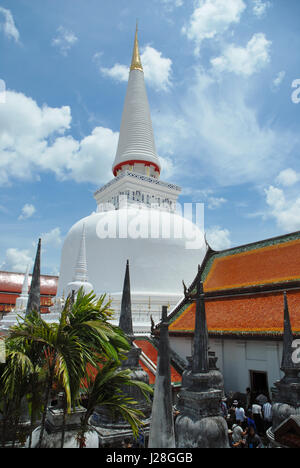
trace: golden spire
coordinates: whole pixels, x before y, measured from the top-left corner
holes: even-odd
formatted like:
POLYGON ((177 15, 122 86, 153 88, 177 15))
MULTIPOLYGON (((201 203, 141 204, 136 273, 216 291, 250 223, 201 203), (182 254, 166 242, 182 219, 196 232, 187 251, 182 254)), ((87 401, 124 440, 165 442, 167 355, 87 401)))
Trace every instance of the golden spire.
POLYGON ((138 26, 136 23, 136 31, 135 35, 134 48, 133 52, 132 61, 131 65, 130 70, 138 70, 143 71, 139 50, 138 37, 138 26))

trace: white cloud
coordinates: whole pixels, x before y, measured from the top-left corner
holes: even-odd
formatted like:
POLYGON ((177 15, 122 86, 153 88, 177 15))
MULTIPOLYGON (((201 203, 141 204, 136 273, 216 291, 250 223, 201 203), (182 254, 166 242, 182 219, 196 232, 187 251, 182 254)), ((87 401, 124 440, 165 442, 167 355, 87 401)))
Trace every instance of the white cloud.
POLYGON ((36 211, 36 208, 31 204, 25 204, 22 209, 21 215, 20 215, 18 219, 20 220, 24 220, 28 219, 33 216, 33 215, 36 211))
POLYGON ((183 4, 183 0, 161 0, 162 4, 164 4, 170 10, 171 10, 175 7, 181 7, 183 4))
POLYGON ((71 125, 71 112, 69 107, 53 108, 45 106, 39 107, 35 101, 20 93, 8 91, 6 97, 6 104, 0 107, 0 186, 11 183, 12 179, 31 180, 41 171, 48 172, 54 172, 59 180, 73 179, 78 182, 87 181, 99 184, 106 182, 111 175, 111 167, 118 140, 118 134, 108 128, 96 127, 91 134, 79 141, 65 134, 71 125))
POLYGON ((277 91, 280 85, 285 77, 286 73, 285 71, 280 71, 276 76, 274 79, 272 83, 272 87, 273 91, 277 91))
POLYGON ((299 179, 299 175, 297 172, 290 168, 288 168, 286 169, 281 171, 277 177, 276 180, 277 183, 283 186, 291 186, 295 184, 299 179))
POLYGON ((112 67, 110 68, 101 67, 100 70, 103 75, 112 78, 117 81, 121 82, 125 82, 128 81, 129 73, 129 69, 127 66, 117 63, 112 67))
POLYGON ((212 39, 219 36, 229 29, 230 26, 239 22, 242 14, 246 7, 246 5, 243 0, 197 0, 195 8, 191 16, 188 24, 183 27, 182 31, 187 37, 195 43, 195 54, 199 53, 202 41, 206 39, 212 39))
POLYGON ((16 27, 13 16, 10 10, 0 7, 0 30, 4 31, 5 36, 9 38, 9 39, 13 39, 16 41, 14 42, 19 42, 20 35, 18 30, 16 27))
POLYGON ((300 197, 296 196, 296 198, 292 197, 287 198, 283 190, 275 187, 271 185, 265 190, 267 206, 268 204, 270 211, 268 214, 276 220, 276 224, 282 229, 287 232, 291 232, 300 229, 300 197))
POLYGON ((209 196, 207 205, 208 209, 213 210, 218 208, 224 204, 228 201, 224 198, 222 197, 210 197, 209 196))
POLYGON ((249 76, 258 71, 270 62, 270 49, 272 42, 266 39, 265 35, 262 33, 255 33, 244 48, 232 44, 226 47, 222 56, 211 59, 211 63, 214 69, 219 72, 223 72, 226 71, 235 73, 241 75, 249 76))
POLYGON ((62 54, 62 55, 66 56, 70 50, 78 40, 76 36, 72 31, 68 30, 62 26, 60 26, 57 30, 57 35, 52 41, 52 45, 58 48, 62 54))
POLYGON ((159 156, 159 160, 161 165, 161 171, 165 180, 171 179, 175 172, 175 168, 173 162, 171 158, 166 156, 166 157, 159 156))
POLYGON ((14 248, 10 248, 6 250, 6 254, 4 262, 1 264, 1 268, 7 271, 22 272, 26 271, 28 264, 31 268, 33 264, 33 256, 29 250, 25 250, 14 248))
MULTIPOLYGON (((172 64, 172 59, 163 57, 161 52, 148 45, 143 49, 141 56, 144 71, 145 79, 149 85, 157 90, 161 90, 166 91, 171 86, 172 64)), ((129 68, 125 65, 117 63, 111 68, 100 67, 100 70, 103 75, 114 79, 120 82, 128 82, 129 68)))
POLYGON ((271 5, 272 4, 268 1, 258 0, 253 0, 253 13, 259 18, 263 17, 265 14, 267 10, 271 5))
POLYGON ((207 176, 220 186, 226 186, 244 183, 269 183, 271 178, 275 178, 290 156, 291 152, 299 145, 299 136, 291 131, 274 128, 270 121, 261 123, 258 118, 256 109, 253 105, 249 105, 248 86, 237 77, 221 77, 221 81, 197 69, 193 82, 186 85, 186 91, 178 101, 169 103, 167 108, 161 107, 160 112, 153 113, 153 122, 159 154, 170 156, 176 169, 176 173, 186 180, 187 185, 195 185, 188 180, 192 177, 191 170, 196 171, 199 176, 199 183, 205 183, 207 176))
POLYGON ((170 87, 171 83, 172 65, 172 59, 163 57, 161 52, 158 51, 154 48, 148 45, 142 51, 141 58, 145 74, 145 78, 151 86, 159 90, 165 90, 170 87))
POLYGON ((271 207, 276 210, 281 210, 285 205, 285 198, 283 190, 278 188, 271 185, 270 185, 268 189, 265 189, 266 199, 267 204, 271 207))
POLYGON ((59 247, 60 246, 62 242, 61 231, 59 227, 52 229, 50 232, 41 234, 42 244, 45 245, 51 245, 55 247, 59 247))
POLYGON ((216 226, 209 228, 206 232, 206 237, 208 242, 212 249, 216 250, 218 251, 227 249, 231 247, 230 233, 228 229, 225 229, 218 226, 216 226))

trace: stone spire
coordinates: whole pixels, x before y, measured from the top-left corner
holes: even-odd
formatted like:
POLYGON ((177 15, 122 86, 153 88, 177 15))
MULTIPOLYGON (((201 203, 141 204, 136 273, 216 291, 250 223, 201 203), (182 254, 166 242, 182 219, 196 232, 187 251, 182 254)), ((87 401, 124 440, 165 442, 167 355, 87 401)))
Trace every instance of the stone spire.
POLYGON ((152 408, 152 415, 150 429, 149 443, 148 448, 175 448, 175 436, 173 416, 172 405, 171 375, 170 362, 169 336, 168 331, 167 307, 163 305, 162 316, 162 322, 160 326, 160 336, 156 377, 155 383, 154 398, 152 408))
POLYGON ((131 300, 130 279, 129 264, 129 260, 127 260, 125 275, 124 281, 122 298, 120 315, 119 326, 122 330, 129 338, 133 338, 134 334, 133 333, 132 312, 131 307, 131 300))
POLYGON ((284 319, 283 348, 281 369, 284 373, 284 375, 280 381, 275 382, 273 391, 272 422, 272 428, 268 428, 267 435, 272 444, 274 441, 274 433, 277 429, 289 416, 298 415, 300 414, 300 364, 293 361, 292 356, 294 349, 292 346, 293 340, 293 336, 288 306, 287 294, 284 291, 284 319))
MULTIPOLYGON (((129 261, 127 260, 123 291, 120 319, 119 326, 126 335, 131 345, 130 350, 127 352, 126 359, 122 361, 121 366, 123 370, 130 370, 130 378, 134 381, 140 381, 149 384, 149 377, 146 371, 144 371, 140 364, 140 359, 142 351, 134 342, 131 307, 130 281, 129 266, 129 261)), ((96 426, 99 437, 101 443, 109 441, 112 447, 120 447, 125 437, 132 438, 132 430, 128 422, 111 414, 108 408, 102 405, 96 408, 91 420, 92 426, 96 426)), ((141 430, 145 434, 149 434, 149 429, 151 410, 151 403, 146 400, 140 389, 134 386, 129 385, 121 390, 136 403, 132 406, 143 413, 142 419, 143 425, 141 430)))
POLYGON ((93 289, 92 285, 88 280, 88 271, 86 255, 86 232, 85 223, 83 223, 82 233, 78 255, 74 273, 73 281, 68 284, 68 291, 69 295, 73 291, 77 292, 82 286, 85 294, 90 293, 93 289))
POLYGON ((208 344, 208 332, 206 318, 205 303, 203 287, 203 284, 201 280, 200 269, 200 265, 198 268, 198 277, 196 286, 197 290, 196 297, 196 310, 195 325, 194 340, 193 349, 192 372, 195 374, 201 373, 205 373, 209 372, 208 344))
POLYGON ((36 311, 40 314, 40 271, 41 249, 41 239, 39 239, 37 251, 34 265, 29 296, 26 312, 26 316, 32 312, 32 311, 36 311))
POLYGON ((144 75, 139 51, 137 30, 136 29, 135 37, 132 61, 130 69, 128 85, 125 101, 121 124, 119 140, 117 151, 113 167, 113 172, 115 176, 124 170, 128 169, 137 172, 155 177, 159 177, 160 169, 160 165, 156 150, 150 112, 144 79, 144 75))
POLYGON ((292 346, 293 340, 293 336, 290 319, 286 290, 284 293, 284 322, 283 345, 283 350, 281 368, 283 372, 287 371, 288 369, 292 369, 296 367, 292 360, 293 349, 292 346))
POLYGON ((191 369, 186 369, 178 399, 178 406, 180 413, 177 418, 175 426, 177 446, 179 448, 228 448, 228 429, 226 421, 221 414, 220 403, 223 393, 223 381, 222 377, 215 366, 216 359, 214 358, 214 369, 209 369, 208 337, 203 286, 201 279, 202 272, 199 266, 196 281, 196 292, 194 292, 194 286, 188 290, 185 287, 185 296, 188 301, 196 303, 196 310, 193 355, 191 365, 191 369))

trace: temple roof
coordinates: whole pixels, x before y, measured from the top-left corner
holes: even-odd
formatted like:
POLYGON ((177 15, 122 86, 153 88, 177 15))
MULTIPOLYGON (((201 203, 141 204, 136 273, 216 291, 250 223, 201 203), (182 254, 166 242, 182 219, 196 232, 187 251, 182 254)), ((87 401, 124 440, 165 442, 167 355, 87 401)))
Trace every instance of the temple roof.
MULTIPOLYGON (((292 328, 294 333, 300 333, 300 231, 294 233, 233 248, 218 252, 208 249, 199 273, 204 284, 208 330, 210 335, 250 335, 254 336, 269 335, 283 335, 283 307, 282 290, 287 289, 292 328)), ((170 314, 170 334, 193 334, 195 323, 195 304, 190 303, 186 298, 170 314)), ((197 275, 190 287, 190 291, 195 289, 197 275)))
MULTIPOLYGON (((0 312, 10 312, 15 306, 16 300, 21 293, 25 275, 22 273, 0 271, 0 312)), ((58 276, 53 276, 41 275, 40 279, 41 281, 41 312, 46 313, 50 310, 48 309, 52 304, 51 297, 55 297, 57 292, 58 276)), ((31 283, 31 275, 29 275, 29 286, 31 283)))
MULTIPOLYGON (((12 272, 0 271, 0 292, 5 292, 19 294, 21 293, 24 280, 24 274, 12 272)), ((58 277, 56 276, 41 275, 41 294, 55 296, 57 289, 58 277)), ((29 286, 31 283, 32 275, 29 275, 29 286)))
POLYGON ((202 278, 204 281, 204 288, 205 292, 220 290, 224 290, 259 285, 285 282, 299 280, 300 278, 300 231, 289 235, 270 239, 251 244, 249 244, 231 249, 213 253, 208 260, 203 271, 202 278))
MULTIPOLYGON (((258 335, 282 335, 283 331, 283 297, 282 292, 275 292, 273 293, 264 293, 242 296, 234 296, 218 298, 208 298, 206 301, 206 310, 208 330, 210 335, 235 335, 239 334, 258 335)), ((185 304, 178 313, 172 320, 169 328, 170 334, 175 333, 184 333, 193 334, 195 323, 195 303, 190 304, 185 304)), ((287 295, 288 299, 292 328, 294 333, 300 333, 300 290, 296 291, 290 290, 287 295)))

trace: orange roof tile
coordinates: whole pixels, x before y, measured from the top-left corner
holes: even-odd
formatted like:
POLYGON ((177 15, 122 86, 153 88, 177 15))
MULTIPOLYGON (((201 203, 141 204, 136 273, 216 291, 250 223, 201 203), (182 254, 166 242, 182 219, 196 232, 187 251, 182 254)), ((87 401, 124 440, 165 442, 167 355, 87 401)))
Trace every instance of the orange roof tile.
MULTIPOLYGON (((209 332, 240 333, 260 334, 273 333, 281 334, 283 331, 283 295, 280 291, 279 293, 268 293, 246 296, 225 297, 221 298, 207 299, 206 304, 207 323, 209 332)), ((195 321, 195 303, 191 303, 171 324, 169 328, 170 332, 193 332, 195 321)), ((288 291, 287 295, 292 327, 294 332, 300 333, 300 291, 288 291)))
MULTIPOLYGON (((157 350, 149 340, 143 339, 138 339, 133 342, 140 348, 141 348, 145 355, 157 366, 158 351, 157 350)), ((171 382, 174 383, 178 383, 182 380, 181 376, 171 364, 171 382)), ((149 376, 149 380, 150 384, 154 384, 155 382, 155 376, 151 370, 141 361, 140 362, 140 363, 143 369, 147 372, 149 376)))
POLYGON ((204 283, 205 292, 250 286, 255 285, 296 280, 300 278, 300 239, 296 239, 288 242, 278 243, 272 245, 227 255, 215 256, 204 283))

